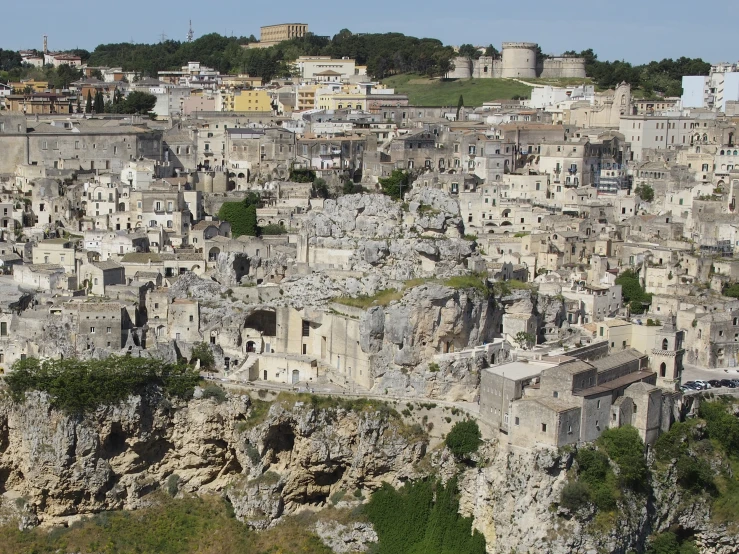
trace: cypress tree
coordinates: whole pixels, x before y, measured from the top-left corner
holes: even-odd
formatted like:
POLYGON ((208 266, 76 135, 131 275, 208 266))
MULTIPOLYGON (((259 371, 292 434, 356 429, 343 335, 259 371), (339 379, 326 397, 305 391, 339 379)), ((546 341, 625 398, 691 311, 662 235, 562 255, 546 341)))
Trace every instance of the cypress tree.
POLYGON ((91 113, 93 108, 92 98, 91 93, 92 92, 88 89, 85 112, 87 113, 91 113))

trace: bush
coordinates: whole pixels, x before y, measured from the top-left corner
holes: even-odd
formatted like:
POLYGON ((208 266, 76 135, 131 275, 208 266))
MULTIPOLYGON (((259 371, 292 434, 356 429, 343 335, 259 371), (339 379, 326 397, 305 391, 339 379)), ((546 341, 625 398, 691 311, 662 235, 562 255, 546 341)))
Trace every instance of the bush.
POLYGON ((284 226, 275 224, 270 224, 264 226, 259 229, 261 235, 267 235, 269 236, 274 235, 278 235, 287 234, 288 230, 284 226))
POLYGON ((587 488, 590 498, 599 510, 606 512, 611 511, 616 508, 616 503, 618 492, 616 488, 616 479, 610 466, 608 456, 604 453, 592 448, 584 448, 577 451, 576 459, 578 466, 578 478, 587 488))
POLYGON ((40 361, 34 358, 18 361, 13 365, 11 373, 5 378, 12 398, 17 402, 23 402, 26 392, 36 390, 48 393, 53 408, 62 410, 69 414, 84 414, 101 406, 118 404, 131 395, 144 393, 152 387, 160 388, 168 397, 191 398, 195 387, 201 379, 198 372, 186 364, 169 364, 157 359, 111 356, 102 360, 89 360, 65 359, 40 361))
POLYGON ((171 474, 166 481, 167 493, 172 497, 176 496, 179 489, 179 483, 180 479, 177 474, 171 474))
POLYGON ((240 202, 225 202, 221 207, 218 213, 218 219, 230 222, 231 230, 234 238, 244 235, 251 236, 257 236, 258 230, 257 224, 256 205, 252 204, 250 205, 245 201, 240 202))
POLYGON ((447 436, 445 442, 457 459, 467 459, 469 455, 477 451, 482 442, 480 430, 477 424, 474 420, 465 420, 454 425, 447 436))
POLYGON ((563 489, 561 494, 560 505, 571 511, 576 511, 590 502, 590 498, 589 492, 587 486, 579 481, 567 483, 563 489))
POLYGON ((209 384, 204 387, 202 394, 202 399, 208 399, 212 398, 219 404, 223 403, 227 399, 227 395, 225 391, 219 386, 215 384, 209 384))
POLYGON ((379 183, 382 189, 383 194, 399 200, 411 189, 410 182, 410 177, 407 172, 396 168, 388 178, 379 178, 379 183))
POLYGON ((619 467, 619 478, 622 484, 636 491, 645 490, 648 484, 649 474, 644 453, 645 446, 641 439, 637 430, 631 426, 607 429, 602 433, 597 442, 605 450, 607 454, 619 467))

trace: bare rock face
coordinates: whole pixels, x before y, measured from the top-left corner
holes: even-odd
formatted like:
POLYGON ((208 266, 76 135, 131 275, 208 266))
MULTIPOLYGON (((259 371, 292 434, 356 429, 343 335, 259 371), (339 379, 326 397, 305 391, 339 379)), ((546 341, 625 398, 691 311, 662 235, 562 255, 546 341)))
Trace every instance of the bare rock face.
POLYGON ((371 353, 376 391, 388 391, 394 394, 424 394, 430 397, 472 401, 476 397, 480 370, 484 367, 479 360, 465 360, 459 359, 441 360, 431 368, 429 362, 438 352, 454 352, 492 341, 495 306, 492 300, 473 289, 455 289, 436 283, 429 283, 412 288, 400 301, 383 308, 372 308, 362 317, 360 344, 365 352, 371 353))
POLYGON ((318 521, 314 527, 315 534, 334 552, 338 554, 344 554, 362 552, 367 552, 372 544, 378 543, 378 537, 372 525, 368 523, 362 523, 358 522, 348 525, 344 525, 337 522, 329 521, 328 522, 318 521))
POLYGON ((404 434, 404 427, 385 410, 354 412, 335 408, 318 410, 303 406, 274 405, 263 423, 248 429, 244 423, 250 411, 250 398, 230 396, 220 405, 212 399, 173 403, 153 393, 147 397, 133 396, 118 406, 101 408, 86 417, 70 417, 51 408, 46 394, 30 392, 24 404, 13 404, 8 398, 0 401, 0 513, 5 513, 3 504, 19 498, 24 499, 22 518, 26 525, 57 523, 78 515, 118 509, 134 509, 147 504, 146 494, 163 488, 171 492, 206 493, 226 490, 238 517, 258 529, 269 526, 284 513, 291 513, 306 505, 320 507, 333 492, 361 489, 371 491, 387 480, 395 485, 418 476, 414 465, 426 454, 426 440, 404 434))

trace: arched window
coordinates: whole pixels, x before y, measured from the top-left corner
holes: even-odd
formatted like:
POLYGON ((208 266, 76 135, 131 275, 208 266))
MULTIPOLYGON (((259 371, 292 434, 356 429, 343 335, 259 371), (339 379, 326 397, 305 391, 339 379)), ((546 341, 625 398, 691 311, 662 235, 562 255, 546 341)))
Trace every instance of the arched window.
POLYGON ((668 339, 664 338, 662 342, 662 350, 668 350, 669 342, 668 344, 668 339))
POLYGON ((663 362, 660 366, 660 377, 662 377, 662 378, 666 377, 666 363, 663 362))

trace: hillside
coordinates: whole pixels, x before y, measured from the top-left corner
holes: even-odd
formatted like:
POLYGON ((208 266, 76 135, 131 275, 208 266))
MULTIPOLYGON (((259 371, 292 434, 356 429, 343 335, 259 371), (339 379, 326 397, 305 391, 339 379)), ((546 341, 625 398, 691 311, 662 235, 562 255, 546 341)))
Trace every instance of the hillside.
POLYGON ((531 88, 516 81, 505 79, 483 79, 449 80, 430 79, 414 74, 402 74, 383 79, 383 84, 393 88, 399 93, 408 94, 411 105, 430 106, 457 106, 461 94, 463 97, 465 106, 480 106, 485 102, 500 99, 512 99, 516 97, 530 98, 531 88))

